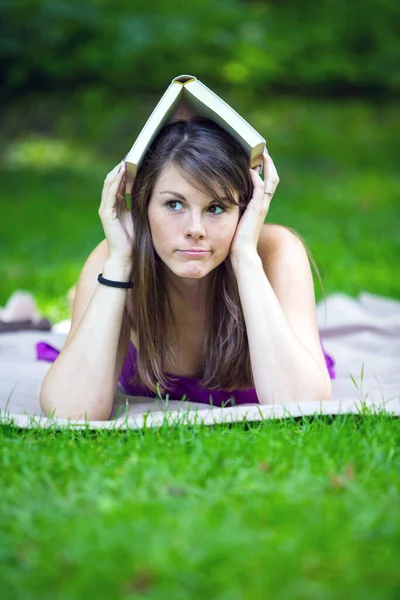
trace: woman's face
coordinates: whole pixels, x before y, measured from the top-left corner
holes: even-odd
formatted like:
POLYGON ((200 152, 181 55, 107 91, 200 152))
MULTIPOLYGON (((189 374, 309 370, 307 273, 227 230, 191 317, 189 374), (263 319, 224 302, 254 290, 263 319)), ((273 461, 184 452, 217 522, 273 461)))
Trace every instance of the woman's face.
MULTIPOLYGON (((239 206, 232 206, 226 209, 218 204, 218 199, 209 197, 188 183, 182 176, 178 167, 170 163, 162 171, 156 183, 148 205, 148 215, 153 243, 158 256, 175 275, 182 278, 200 279, 204 277, 224 261, 228 254, 239 219, 239 206), (205 250, 202 254, 191 255, 184 252, 192 249, 205 250)), ((239 195, 236 191, 234 197, 238 200, 239 195)))

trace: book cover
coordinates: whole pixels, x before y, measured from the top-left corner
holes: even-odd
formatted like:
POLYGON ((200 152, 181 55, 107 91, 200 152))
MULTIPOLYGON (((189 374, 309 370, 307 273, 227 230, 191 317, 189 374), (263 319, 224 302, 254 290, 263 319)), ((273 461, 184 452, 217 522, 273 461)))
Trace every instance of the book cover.
POLYGON ((126 164, 126 193, 130 194, 134 179, 141 162, 146 152, 162 127, 169 122, 176 119, 188 119, 192 116, 200 116, 211 119, 236 139, 246 153, 251 169, 259 166, 262 170, 263 160, 263 154, 266 144, 265 140, 250 124, 220 97, 192 75, 181 75, 174 78, 151 114, 124 160, 126 164))

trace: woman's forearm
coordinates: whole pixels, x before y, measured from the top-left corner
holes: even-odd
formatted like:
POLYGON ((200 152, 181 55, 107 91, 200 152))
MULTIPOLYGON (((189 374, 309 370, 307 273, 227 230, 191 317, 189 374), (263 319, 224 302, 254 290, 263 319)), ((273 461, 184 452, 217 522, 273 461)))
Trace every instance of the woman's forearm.
POLYGON ((247 329, 251 362, 256 391, 260 404, 279 404, 309 400, 318 401, 330 399, 331 387, 328 371, 322 369, 293 333, 284 312, 264 271, 260 257, 255 254, 233 263, 236 276, 247 329))
MULTIPOLYGON (((40 403, 43 411, 49 416, 55 411, 55 416, 62 418, 105 420, 109 417, 115 393, 115 373, 117 354, 127 290, 99 284, 89 303, 86 311, 72 337, 64 347, 46 375, 40 393, 40 403)), ((131 273, 131 265, 109 258, 104 265, 103 277, 115 281, 128 281, 131 273)))

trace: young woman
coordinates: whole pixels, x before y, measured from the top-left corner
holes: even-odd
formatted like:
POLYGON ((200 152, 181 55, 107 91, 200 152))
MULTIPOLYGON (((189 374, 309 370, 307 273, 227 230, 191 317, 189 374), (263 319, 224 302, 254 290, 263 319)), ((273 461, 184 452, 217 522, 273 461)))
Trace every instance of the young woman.
POLYGON ((223 406, 251 403, 265 404, 330 400, 332 391, 330 370, 332 359, 324 353, 317 326, 314 288, 308 253, 302 240, 289 228, 264 222, 280 178, 267 151, 264 156, 264 180, 250 167, 242 147, 215 122, 197 116, 187 120, 172 120, 160 131, 141 163, 132 189, 130 210, 125 202, 124 163, 117 165, 105 178, 99 213, 106 237, 88 257, 78 280, 69 335, 61 351, 45 377, 40 394, 40 404, 46 415, 103 420, 109 419, 118 381, 128 394, 152 397, 168 393, 170 398, 223 406))

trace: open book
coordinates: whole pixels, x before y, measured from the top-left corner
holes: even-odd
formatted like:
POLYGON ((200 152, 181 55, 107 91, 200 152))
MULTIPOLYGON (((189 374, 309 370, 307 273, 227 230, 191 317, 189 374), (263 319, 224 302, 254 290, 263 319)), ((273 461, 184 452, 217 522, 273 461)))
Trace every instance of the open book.
POLYGON ((263 153, 266 143, 265 139, 243 118, 223 100, 195 77, 190 75, 181 75, 174 78, 148 119, 131 149, 125 157, 126 167, 126 194, 130 193, 140 163, 149 147, 162 127, 170 121, 181 118, 186 119, 192 116, 201 116, 213 120, 239 142, 248 157, 250 168, 263 167, 263 153))

